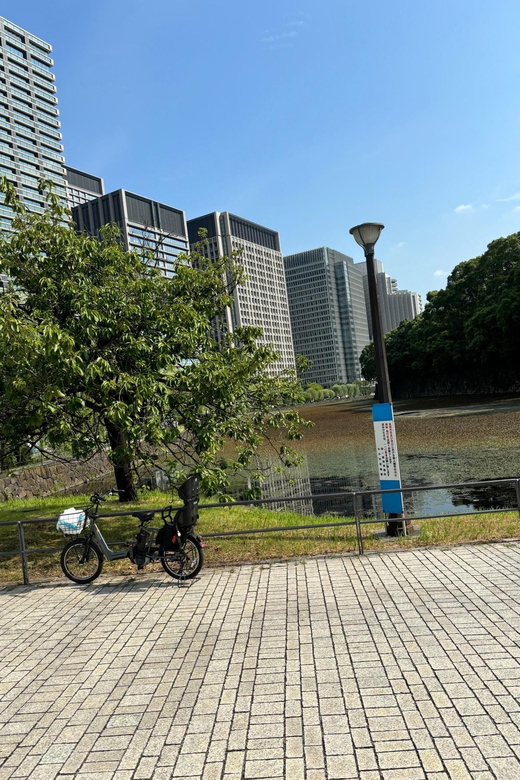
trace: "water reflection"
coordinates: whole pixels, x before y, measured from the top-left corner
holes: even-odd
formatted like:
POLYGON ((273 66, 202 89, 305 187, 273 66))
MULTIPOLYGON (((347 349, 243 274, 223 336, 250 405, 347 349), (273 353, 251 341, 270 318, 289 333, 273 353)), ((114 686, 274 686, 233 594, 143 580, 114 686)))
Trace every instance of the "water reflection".
MULTIPOLYGON (((238 478, 232 487, 230 493, 239 499, 244 498, 244 489, 254 487, 260 488, 262 497, 265 498, 309 496, 313 493, 307 457, 304 457, 300 466, 281 472, 277 470, 275 460, 265 457, 256 459, 255 469, 262 472, 265 480, 252 480, 244 476, 238 478)), ((269 503, 266 507, 272 510, 288 509, 303 515, 310 515, 315 514, 313 501, 307 498, 303 500, 287 502, 282 501, 269 503)))
MULTIPOLYGON (((379 486, 376 464, 375 451, 367 447, 359 446, 325 451, 311 450, 304 453, 301 467, 277 473, 275 460, 264 454, 255 465, 266 476, 263 482, 252 482, 245 473, 233 478, 229 493, 238 499, 243 498, 245 488, 259 486, 263 498, 301 497, 302 501, 276 502, 265 506, 270 509, 290 509, 304 515, 334 514, 352 516, 355 512, 352 497, 332 496, 308 499, 303 497, 356 491, 377 490, 379 486)), ((520 459, 520 447, 501 447, 440 452, 400 453, 402 484, 409 486, 439 485, 509 477, 520 459)), ((470 486, 465 488, 441 489, 408 493, 404 495, 405 510, 408 517, 462 513, 470 509, 516 508, 515 486, 511 485, 470 486)), ((357 510, 365 516, 382 516, 381 500, 379 496, 360 496, 357 510)), ((67 495, 107 491, 115 482, 110 474, 105 478, 67 491, 67 495)), ((145 474, 142 481, 152 487, 157 487, 166 492, 172 490, 169 481, 160 470, 153 474, 145 474)))
MULTIPOLYGON (((377 490, 379 486, 374 453, 365 448, 360 447, 347 450, 324 451, 309 451, 303 455, 304 461, 300 470, 267 478, 261 487, 263 497, 268 498, 286 495, 314 495, 359 491, 377 490)), ((418 455, 406 454, 401 457, 402 483, 408 486, 423 486, 504 478, 510 476, 508 469, 518 457, 518 448, 502 448, 489 451, 432 453, 418 455)), ((516 507, 516 494, 514 484, 504 485, 469 486, 464 488, 441 488, 433 490, 404 493, 405 510, 408 517, 463 513, 468 510, 511 508, 516 507)), ((323 498, 313 498, 311 502, 301 502, 302 508, 292 507, 303 514, 335 514, 352 516, 355 510, 352 497, 330 496, 323 498)), ((358 510, 365 516, 382 516, 381 496, 359 496, 358 510)), ((240 499, 247 482, 244 477, 243 483, 234 484, 233 495, 240 499)), ((283 504, 276 503, 275 508, 282 508, 283 504)), ((265 456, 261 465, 266 468, 265 456)))

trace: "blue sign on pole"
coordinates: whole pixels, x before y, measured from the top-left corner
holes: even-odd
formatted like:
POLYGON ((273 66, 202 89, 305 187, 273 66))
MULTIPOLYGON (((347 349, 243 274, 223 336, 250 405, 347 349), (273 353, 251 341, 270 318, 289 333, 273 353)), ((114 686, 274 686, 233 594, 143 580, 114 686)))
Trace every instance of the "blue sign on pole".
MULTIPOLYGON (((375 434, 380 486, 382 490, 401 488, 401 481, 392 404, 388 403, 373 404, 372 413, 375 434)), ((398 493, 382 494, 383 510, 387 513, 403 514, 402 494, 398 493)))

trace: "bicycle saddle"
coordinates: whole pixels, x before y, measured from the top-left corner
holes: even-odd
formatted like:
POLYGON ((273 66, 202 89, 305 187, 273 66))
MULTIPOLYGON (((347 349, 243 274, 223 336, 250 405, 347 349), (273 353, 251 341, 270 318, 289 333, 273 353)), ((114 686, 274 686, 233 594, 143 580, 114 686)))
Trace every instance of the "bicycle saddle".
POLYGON ((145 523, 147 523, 153 520, 154 514, 154 512, 140 511, 138 511, 131 514, 131 516, 140 520, 145 523))

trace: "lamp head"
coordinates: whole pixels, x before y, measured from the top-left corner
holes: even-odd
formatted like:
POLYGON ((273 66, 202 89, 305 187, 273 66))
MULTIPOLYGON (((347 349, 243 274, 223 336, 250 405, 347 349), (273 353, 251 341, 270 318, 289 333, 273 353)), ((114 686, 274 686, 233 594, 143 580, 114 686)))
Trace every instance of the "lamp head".
POLYGON ((350 234, 352 234, 356 242, 365 250, 365 255, 369 251, 373 251, 373 248, 379 237, 381 232, 384 228, 384 225, 380 223, 363 223, 350 229, 350 234))

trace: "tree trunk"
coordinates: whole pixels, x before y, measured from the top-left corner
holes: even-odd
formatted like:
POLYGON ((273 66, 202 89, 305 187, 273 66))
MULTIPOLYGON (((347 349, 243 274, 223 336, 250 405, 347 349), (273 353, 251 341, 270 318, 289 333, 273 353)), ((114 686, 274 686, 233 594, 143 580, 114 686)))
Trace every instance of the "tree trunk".
POLYGON ((110 445, 112 452, 112 460, 117 488, 119 492, 119 498, 120 502, 136 501, 137 497, 137 492, 135 487, 131 465, 131 458, 128 456, 126 439, 124 434, 117 426, 110 422, 105 421, 106 428, 110 445))

